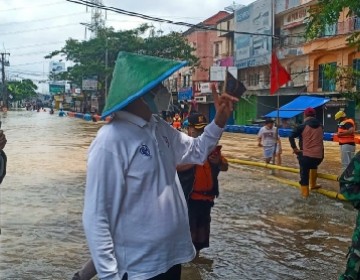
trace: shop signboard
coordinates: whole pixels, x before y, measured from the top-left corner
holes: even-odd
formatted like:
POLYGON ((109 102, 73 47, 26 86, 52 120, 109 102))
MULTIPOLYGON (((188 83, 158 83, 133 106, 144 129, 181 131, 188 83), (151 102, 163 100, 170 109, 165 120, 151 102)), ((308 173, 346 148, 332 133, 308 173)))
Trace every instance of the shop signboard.
POLYGON ((97 90, 98 80, 97 82, 97 77, 94 77, 90 78, 86 78, 82 80, 82 90, 88 90, 88 91, 92 90, 94 90, 92 91, 97 90))
POLYGON ((226 74, 226 70, 228 70, 236 79, 237 77, 237 68, 235 67, 217 66, 213 66, 211 67, 210 68, 210 80, 213 81, 225 81, 226 74))
POLYGON ((181 100, 190 100, 193 95, 192 87, 183 87, 185 88, 180 88, 178 94, 178 98, 179 102, 181 100))
POLYGON ((64 85, 58 84, 49 84, 49 90, 50 94, 54 94, 63 93, 65 92, 65 85, 63 84, 64 85))
POLYGON ((237 68, 240 69, 270 64, 272 47, 272 32, 273 28, 272 5, 273 1, 265 0, 259 0, 250 4, 235 11, 235 31, 240 32, 246 31, 251 34, 243 34, 235 33, 234 38, 234 42, 235 58, 234 63, 237 68))

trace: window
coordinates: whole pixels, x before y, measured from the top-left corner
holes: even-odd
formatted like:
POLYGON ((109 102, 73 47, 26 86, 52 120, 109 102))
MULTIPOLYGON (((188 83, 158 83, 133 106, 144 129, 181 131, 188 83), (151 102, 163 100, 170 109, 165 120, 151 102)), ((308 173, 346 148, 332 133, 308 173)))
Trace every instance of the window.
POLYGON ((240 71, 242 70, 239 71, 240 77, 240 81, 245 81, 246 77, 245 71, 240 71))
POLYGON ((249 73, 247 79, 248 77, 248 85, 251 86, 257 86, 259 84, 260 76, 258 73, 249 73))
POLYGON ((354 30, 360 30, 360 17, 354 17, 354 30))
POLYGON ((177 90, 178 86, 177 88, 178 84, 178 78, 175 78, 173 81, 173 91, 177 91, 177 90))
POLYGON ((220 52, 220 44, 219 43, 215 43, 215 47, 214 45, 215 49, 214 57, 215 55, 215 57, 219 56, 220 52))
POLYGON ((356 90, 360 90, 360 76, 359 78, 360 74, 360 59, 354 59, 353 62, 353 68, 355 72, 355 82, 356 90))
POLYGON ((337 34, 338 25, 336 23, 334 24, 328 25, 328 23, 325 27, 324 31, 320 33, 319 37, 324 37, 333 36, 337 34))
POLYGON ((264 85, 269 85, 270 83, 270 73, 269 71, 265 71, 263 75, 264 83, 264 85))
POLYGON ((299 10, 298 10, 291 13, 287 15, 288 16, 284 18, 284 25, 290 24, 296 22, 301 22, 306 18, 307 12, 306 8, 304 8, 299 10))
POLYGON ((336 82, 334 78, 329 77, 329 72, 336 70, 337 64, 336 62, 331 62, 333 63, 321 64, 319 66, 318 87, 319 88, 323 89, 321 90, 324 91, 334 92, 336 87, 336 82))

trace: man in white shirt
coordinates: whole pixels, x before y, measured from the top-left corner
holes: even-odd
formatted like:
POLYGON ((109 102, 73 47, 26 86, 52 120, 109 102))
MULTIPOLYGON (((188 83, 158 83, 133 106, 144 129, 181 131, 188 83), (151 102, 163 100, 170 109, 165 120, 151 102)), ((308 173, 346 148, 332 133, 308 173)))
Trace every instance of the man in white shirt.
POLYGON ((281 143, 279 135, 278 135, 276 127, 274 127, 274 121, 271 119, 266 119, 265 121, 265 125, 259 130, 258 135, 258 145, 259 147, 263 147, 263 152, 264 158, 266 163, 270 163, 276 153, 277 161, 278 166, 279 165, 281 164, 281 160, 280 156, 281 152, 281 143), (275 151, 276 148, 276 152, 275 151))
POLYGON ((136 86, 136 82, 125 76, 128 70, 130 74, 138 66, 137 79, 142 73, 145 58, 147 65, 161 65, 158 58, 122 53, 118 58, 110 91, 108 104, 113 104, 105 108, 105 114, 115 112, 112 122, 102 127, 91 145, 88 156, 88 164, 83 219, 85 233, 96 270, 100 279, 105 280, 181 280, 181 264, 194 259, 195 253, 190 234, 186 204, 176 171, 176 166, 182 164, 202 164, 216 145, 233 110, 233 104, 237 99, 225 93, 220 96, 218 109, 214 119, 205 129, 204 133, 199 138, 193 138, 174 129, 158 116, 152 114, 153 102, 161 82, 166 75, 171 75, 174 69, 180 69, 177 65, 169 69, 159 70, 160 67, 153 67, 150 74, 144 72, 144 77, 151 74, 153 80, 148 83, 142 83, 144 87, 131 94, 120 92, 127 98, 118 99, 118 104, 111 95, 118 95, 123 84, 116 84, 121 79, 136 86), (157 70, 159 75, 154 74, 157 70))

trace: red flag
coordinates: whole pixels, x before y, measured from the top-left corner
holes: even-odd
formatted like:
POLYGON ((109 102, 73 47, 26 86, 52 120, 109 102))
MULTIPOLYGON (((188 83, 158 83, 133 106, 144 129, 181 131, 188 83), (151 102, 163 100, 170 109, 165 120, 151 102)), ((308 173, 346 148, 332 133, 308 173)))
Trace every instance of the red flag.
POLYGON ((278 91, 278 89, 292 79, 290 75, 286 70, 280 63, 276 55, 276 53, 274 50, 272 54, 271 65, 271 78, 270 93, 271 95, 278 91))

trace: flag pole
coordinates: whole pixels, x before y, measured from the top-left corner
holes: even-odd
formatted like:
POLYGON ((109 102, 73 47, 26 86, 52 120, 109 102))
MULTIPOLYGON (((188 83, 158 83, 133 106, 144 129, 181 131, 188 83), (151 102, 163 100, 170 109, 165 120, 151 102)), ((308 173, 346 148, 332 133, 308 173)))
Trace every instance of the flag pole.
MULTIPOLYGON (((280 104, 280 97, 279 90, 277 90, 277 113, 275 134, 274 136, 275 140, 274 150, 273 157, 273 163, 275 166, 276 162, 276 151, 278 147, 278 132, 280 124, 280 116, 279 112, 280 104)), ((274 51, 276 56, 275 41, 274 37, 275 35, 275 1, 271 0, 272 10, 272 35, 271 39, 272 53, 271 58, 273 57, 273 53, 274 51)), ((278 72, 276 69, 276 82, 279 83, 278 74, 278 72)), ((279 84, 276 86, 278 87, 279 84)), ((273 63, 273 61, 270 62, 273 63)), ((272 172, 274 171, 273 169, 272 172)))

